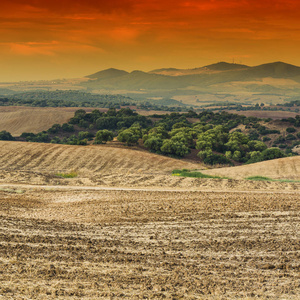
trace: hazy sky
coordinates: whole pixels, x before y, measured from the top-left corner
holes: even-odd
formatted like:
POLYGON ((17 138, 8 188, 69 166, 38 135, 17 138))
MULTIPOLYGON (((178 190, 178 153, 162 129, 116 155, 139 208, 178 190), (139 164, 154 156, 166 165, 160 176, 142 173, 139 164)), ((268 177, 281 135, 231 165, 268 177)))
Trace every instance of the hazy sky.
POLYGON ((299 18, 300 0, 189 0, 61 0, 0 0, 0 81, 48 79, 60 78, 81 77, 103 69, 112 67, 129 71, 136 69, 147 71, 163 67, 194 68, 221 61, 235 62, 253 65, 269 62, 280 61, 300 65, 300 23, 299 18))

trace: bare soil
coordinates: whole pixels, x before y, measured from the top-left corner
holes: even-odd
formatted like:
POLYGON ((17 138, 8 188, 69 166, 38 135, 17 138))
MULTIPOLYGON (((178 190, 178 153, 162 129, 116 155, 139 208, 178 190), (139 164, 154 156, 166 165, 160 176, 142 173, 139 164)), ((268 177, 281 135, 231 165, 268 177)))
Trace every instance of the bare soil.
MULTIPOLYGON (((0 298, 7 299, 258 299, 300 299, 300 183, 272 182, 257 182, 235 179, 200 179, 171 176, 170 171, 175 168, 201 168, 200 164, 193 164, 140 151, 102 146, 83 147, 14 142, 0 142, 0 298), (59 171, 69 171, 73 167, 78 173, 78 177, 67 179, 55 175, 59 171)), ((272 164, 264 166, 272 169, 272 164)))
POLYGON ((119 299, 223 299, 242 298, 297 299, 300 292, 300 235, 299 192, 283 193, 278 192, 246 193, 233 192, 169 191, 77 190, 73 189, 63 190, 21 187, 23 191, 8 187, 0 193, 1 200, 0 217, 1 221, 0 244, 0 269, 1 275, 0 294, 7 299, 24 297, 32 299, 119 299))

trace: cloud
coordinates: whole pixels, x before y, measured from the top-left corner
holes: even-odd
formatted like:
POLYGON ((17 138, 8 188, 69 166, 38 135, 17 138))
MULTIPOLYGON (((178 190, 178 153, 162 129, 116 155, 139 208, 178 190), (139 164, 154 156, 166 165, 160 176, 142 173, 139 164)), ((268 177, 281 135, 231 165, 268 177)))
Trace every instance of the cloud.
POLYGON ((1 45, 8 49, 10 53, 15 54, 21 56, 56 56, 62 54, 66 54, 70 53, 77 54, 82 53, 86 54, 95 53, 104 53, 105 51, 100 48, 88 45, 82 44, 70 43, 66 42, 64 43, 56 41, 50 42, 37 42, 15 43, 2 43, 1 45))

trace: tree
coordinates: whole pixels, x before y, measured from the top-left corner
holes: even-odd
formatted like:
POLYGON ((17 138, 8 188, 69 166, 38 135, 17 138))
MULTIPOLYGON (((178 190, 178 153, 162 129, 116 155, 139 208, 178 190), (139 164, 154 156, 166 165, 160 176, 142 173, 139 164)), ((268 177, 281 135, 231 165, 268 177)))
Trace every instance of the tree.
POLYGON ((48 132, 52 134, 54 134, 58 132, 59 132, 60 128, 61 130, 61 125, 59 124, 55 124, 53 125, 52 126, 52 127, 48 129, 48 132))
POLYGON ((64 123, 61 128, 62 128, 63 131, 69 132, 73 132, 75 130, 73 125, 66 123, 64 123))
POLYGON ((150 150, 150 151, 155 152, 160 152, 160 150, 163 144, 163 140, 160 137, 156 136, 151 136, 151 137, 147 139, 144 143, 144 146, 150 150))
POLYGON ((96 137, 94 143, 97 144, 104 144, 108 141, 112 141, 114 136, 113 132, 112 132, 108 130, 104 129, 105 130, 100 130, 96 133, 96 137))
POLYGON ((76 111, 75 112, 74 116, 79 118, 79 119, 83 118, 86 114, 86 111, 82 109, 80 109, 76 111))
POLYGON ((175 141, 170 139, 167 139, 163 141, 163 145, 161 147, 161 152, 166 154, 173 155, 180 157, 182 157, 189 153, 189 148, 183 143, 179 141, 175 141))
POLYGON ((200 159, 206 164, 214 165, 217 164, 223 164, 232 165, 232 162, 226 157, 222 155, 214 153, 213 152, 212 150, 204 150, 206 151, 201 151, 197 154, 200 159))
POLYGON ((135 133, 134 131, 129 128, 130 129, 126 129, 120 132, 117 138, 118 140, 118 141, 126 143, 129 146, 136 144, 137 144, 140 137, 140 136, 135 133))
POLYGON ((278 158, 286 157, 286 156, 279 148, 273 147, 274 148, 269 148, 264 150, 262 153, 262 160, 270 160, 278 158))
POLYGON ((8 140, 12 141, 16 139, 8 132, 4 130, 5 131, 1 131, 0 134, 0 140, 8 140))

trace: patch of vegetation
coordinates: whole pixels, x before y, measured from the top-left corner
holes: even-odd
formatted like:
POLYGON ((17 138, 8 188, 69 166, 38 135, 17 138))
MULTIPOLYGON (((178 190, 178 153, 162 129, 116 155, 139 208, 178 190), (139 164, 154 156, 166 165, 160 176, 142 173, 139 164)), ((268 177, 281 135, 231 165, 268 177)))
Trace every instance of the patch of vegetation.
MULTIPOLYGON (((264 136, 280 132, 261 125, 262 120, 254 117, 248 117, 225 112, 215 113, 208 111, 197 113, 192 110, 186 113, 173 113, 161 115, 143 116, 127 107, 120 109, 111 108, 106 112, 102 112, 96 109, 89 113, 82 109, 78 109, 68 123, 62 124, 55 124, 47 130, 36 134, 30 133, 24 133, 16 140, 35 142, 55 143, 72 145, 103 144, 112 140, 116 137, 118 141, 129 146, 137 145, 142 146, 152 152, 178 158, 184 157, 198 149, 198 158, 207 165, 232 165, 248 163, 252 163, 295 155, 292 150, 293 146, 300 142, 299 132, 268 137, 264 136), (242 133, 241 128, 246 128, 242 133)), ((299 122, 297 118, 286 121, 295 124, 299 122)), ((282 125, 288 128, 289 125, 282 125)))
POLYGON ((78 176, 78 173, 74 171, 69 172, 71 173, 56 173, 55 175, 59 177, 66 178, 74 178, 78 176))
POLYGON ((172 176, 190 177, 195 178, 212 178, 219 179, 223 178, 224 179, 225 177, 214 176, 212 175, 207 175, 197 171, 192 171, 185 169, 181 169, 183 170, 173 170, 172 172, 172 176))
POLYGON ((121 95, 94 94, 86 92, 71 90, 66 91, 64 90, 58 90, 54 91, 33 91, 15 94, 4 98, 0 98, 0 106, 21 106, 44 107, 90 107, 113 108, 119 109, 125 106, 136 106, 137 109, 180 112, 189 110, 189 107, 179 101, 173 99, 165 98, 158 102, 155 100, 146 100, 148 101, 135 100, 129 97, 121 95))
POLYGON ((0 134, 0 140, 5 140, 12 141, 16 139, 8 132, 4 130, 5 131, 1 131, 0 134))
POLYGON ((259 176, 251 176, 244 179, 246 179, 246 180, 261 181, 273 181, 275 180, 267 177, 259 176))
POLYGON ((0 188, 0 191, 11 193, 23 194, 25 191, 20 189, 3 188, 0 188))

